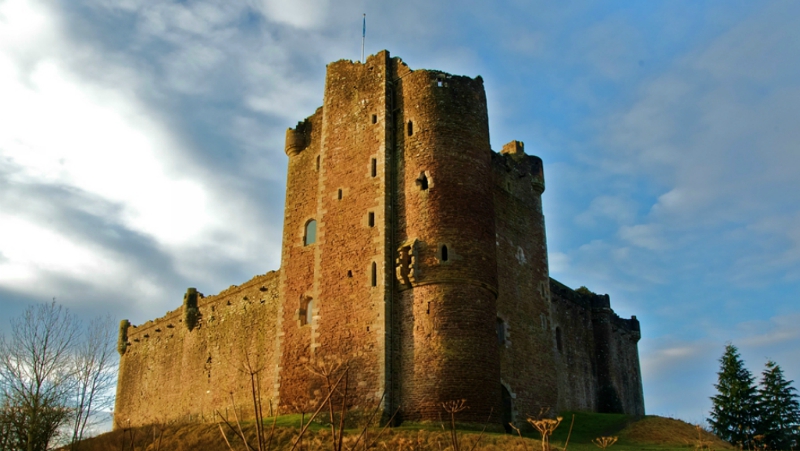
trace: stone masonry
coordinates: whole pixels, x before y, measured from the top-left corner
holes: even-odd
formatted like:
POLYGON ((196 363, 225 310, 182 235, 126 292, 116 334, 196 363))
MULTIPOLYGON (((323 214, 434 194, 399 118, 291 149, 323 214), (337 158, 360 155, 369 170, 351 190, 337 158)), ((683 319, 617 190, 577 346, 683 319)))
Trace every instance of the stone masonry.
POLYGON ((322 108, 286 133, 288 169, 281 268, 207 298, 190 287, 181 308, 140 326, 120 323, 120 368, 115 415, 115 427, 179 419, 211 421, 217 411, 252 417, 251 393, 254 386, 266 401, 285 412, 316 397, 323 383, 308 371, 308 364, 318 359, 341 358, 352 360, 350 383, 353 407, 367 407, 381 401, 384 413, 398 412, 399 421, 439 421, 441 402, 465 398, 470 408, 460 414, 461 421, 484 422, 491 409, 495 423, 520 425, 544 408, 645 414, 637 345, 641 333, 636 318, 621 319, 611 310, 608 296, 573 290, 549 277, 542 197, 545 187, 542 160, 526 154, 522 142, 511 141, 497 153, 490 149, 486 98, 482 80, 430 70, 413 70, 384 50, 362 62, 343 61, 328 64, 322 108))

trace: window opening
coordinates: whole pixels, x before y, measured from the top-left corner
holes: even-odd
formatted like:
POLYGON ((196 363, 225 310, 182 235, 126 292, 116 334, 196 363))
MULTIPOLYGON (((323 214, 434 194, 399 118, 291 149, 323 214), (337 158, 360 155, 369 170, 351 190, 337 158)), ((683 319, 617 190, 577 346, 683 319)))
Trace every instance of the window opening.
POLYGON ((502 319, 498 317, 496 322, 497 334, 498 344, 502 346, 506 344, 506 332, 505 323, 502 319))
POLYGON ((375 287, 376 285, 377 287, 377 264, 374 262, 372 262, 371 269, 371 286, 375 287))
POLYGON ((338 199, 341 200, 343 196, 342 189, 339 189, 338 192, 338 199))
POLYGON ((420 175, 416 182, 418 186, 419 186, 421 190, 427 190, 429 186, 428 178, 424 172, 420 174, 420 175))
POLYGON ((316 170, 319 171, 320 167, 320 158, 319 154, 316 158, 316 170))
POLYGON ((347 272, 347 276, 348 278, 352 278, 353 274, 352 275, 352 270, 348 270, 347 272))
POLYGON ((556 327, 556 340, 557 348, 559 352, 563 352, 562 336, 560 327, 556 327))
POLYGON ((446 245, 442 245, 441 250, 441 257, 442 261, 448 261, 448 249, 446 245))
POLYGON ((313 299, 309 297, 305 296, 301 296, 300 302, 299 317, 300 325, 303 326, 311 323, 312 321, 313 315, 312 311, 313 307, 313 299))
POLYGON ((368 215, 368 223, 369 227, 374 227, 375 221, 375 217, 374 212, 369 212, 368 215))
POLYGON ((376 124, 377 122, 377 115, 373 114, 372 117, 372 124, 376 124))
POLYGON ((305 324, 311 324, 313 321, 313 303, 314 305, 313 299, 309 299, 309 300, 306 307, 305 318, 305 324))
POLYGON ((372 177, 376 177, 377 175, 377 159, 373 158, 372 157, 371 164, 371 175, 372 177))
POLYGON ((413 122, 409 120, 408 123, 407 128, 407 132, 408 136, 412 136, 413 134, 413 122))
POLYGON ((437 79, 437 86, 439 87, 443 87, 443 83, 442 79, 437 79))
POLYGON ((315 243, 316 239, 316 221, 312 219, 312 220, 308 221, 305 228, 304 241, 304 246, 306 246, 315 243))

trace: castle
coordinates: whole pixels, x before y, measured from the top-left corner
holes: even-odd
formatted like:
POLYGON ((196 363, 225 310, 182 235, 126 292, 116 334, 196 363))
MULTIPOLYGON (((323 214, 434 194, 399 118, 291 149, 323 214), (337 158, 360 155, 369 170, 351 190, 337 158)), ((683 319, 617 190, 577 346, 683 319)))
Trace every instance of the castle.
POLYGON ((525 154, 522 142, 512 141, 497 154, 490 149, 486 98, 482 79, 456 76, 433 70, 412 70, 401 60, 382 51, 362 62, 340 61, 328 64, 322 107, 285 134, 288 167, 281 268, 209 297, 190 287, 180 308, 137 327, 122 320, 119 339, 120 363, 114 422, 135 425, 180 418, 210 420, 215 412, 235 408, 246 418, 251 401, 251 376, 263 398, 286 412, 320 388, 320 381, 308 372, 308 362, 334 355, 352 358, 351 390, 362 403, 382 403, 383 410, 410 421, 440 420, 442 401, 465 399, 470 408, 458 414, 461 421, 483 422, 493 410, 493 422, 523 422, 542 408, 645 414, 637 344, 641 334, 637 318, 621 319, 611 310, 608 296, 573 290, 550 278, 541 198, 545 185, 541 158, 525 154))

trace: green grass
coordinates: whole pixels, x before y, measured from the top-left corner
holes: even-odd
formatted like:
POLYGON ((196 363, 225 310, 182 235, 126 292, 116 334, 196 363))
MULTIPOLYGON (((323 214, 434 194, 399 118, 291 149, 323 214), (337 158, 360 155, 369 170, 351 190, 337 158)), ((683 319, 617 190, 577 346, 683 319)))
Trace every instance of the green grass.
MULTIPOLYGON (((590 442, 599 436, 619 436, 619 441, 608 449, 612 451, 684 451, 692 449, 697 439, 697 431, 693 425, 677 420, 653 416, 639 417, 624 415, 575 412, 575 422, 567 449, 571 451, 592 451, 600 449, 590 442)), ((415 423, 406 422, 402 426, 388 429, 381 436, 377 449, 398 450, 436 451, 447 448, 450 440, 449 431, 443 430, 440 422, 415 423)), ((174 424, 166 428, 162 450, 179 451, 228 451, 227 445, 223 442, 218 426, 212 423, 199 424, 174 424)), ((525 440, 515 436, 487 430, 475 451, 541 451, 538 432, 531 430, 524 432, 525 440)), ((278 445, 277 449, 288 449, 296 436, 301 420, 300 414, 278 416, 273 444, 278 445)), ((86 441, 82 451, 98 451, 119 450, 124 441, 130 442, 132 434, 117 430, 86 441)), ((318 450, 329 449, 330 430, 328 425, 313 422, 304 440, 309 449, 318 450)), ((552 449, 563 450, 569 431, 573 412, 564 412, 562 422, 551 439, 552 449)), ((472 424, 466 429, 457 424, 460 440, 468 451, 478 438, 481 426, 472 424)), ((153 436, 153 430, 149 426, 136 429, 137 450, 146 448, 153 436)), ((710 443, 713 450, 731 449, 730 445, 704 432, 704 439, 717 440, 710 443)), ((233 443, 236 450, 244 448, 234 433, 223 426, 227 436, 233 443)), ((346 429, 346 438, 351 443, 360 435, 361 430, 354 427, 346 429)), ((255 435, 255 425, 251 422, 243 422, 242 427, 249 438, 255 435)), ((368 435, 374 439, 380 431, 380 427, 371 427, 368 435)), ((272 424, 273 418, 267 418, 264 423, 268 434, 272 424)))

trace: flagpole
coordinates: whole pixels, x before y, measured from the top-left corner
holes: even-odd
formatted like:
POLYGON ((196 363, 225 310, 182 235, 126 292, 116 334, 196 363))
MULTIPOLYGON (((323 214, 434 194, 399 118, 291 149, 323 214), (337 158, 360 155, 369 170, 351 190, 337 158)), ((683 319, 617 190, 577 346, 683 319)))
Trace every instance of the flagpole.
POLYGON ((362 31, 362 44, 361 55, 361 59, 362 65, 364 62, 364 46, 365 42, 366 26, 366 15, 364 12, 363 16, 362 31))

